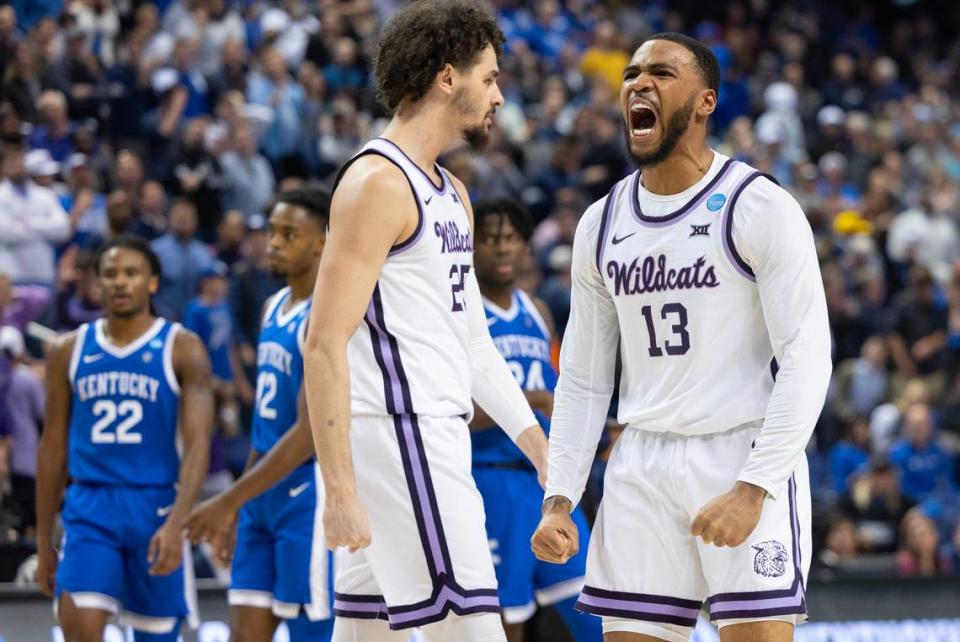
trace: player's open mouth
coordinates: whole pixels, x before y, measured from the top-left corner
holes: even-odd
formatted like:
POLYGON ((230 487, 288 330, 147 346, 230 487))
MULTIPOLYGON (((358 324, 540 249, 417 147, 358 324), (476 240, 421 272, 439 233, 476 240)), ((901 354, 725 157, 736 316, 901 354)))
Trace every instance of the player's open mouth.
POLYGON ((630 105, 629 114, 630 127, 632 137, 640 139, 646 138, 652 135, 655 131, 658 119, 655 111, 650 105, 640 102, 635 102, 630 105))

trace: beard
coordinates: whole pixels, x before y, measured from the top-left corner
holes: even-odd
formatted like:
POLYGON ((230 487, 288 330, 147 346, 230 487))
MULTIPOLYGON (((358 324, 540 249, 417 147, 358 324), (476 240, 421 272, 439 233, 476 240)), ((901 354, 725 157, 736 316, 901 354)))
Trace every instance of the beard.
POLYGON ((623 124, 623 130, 627 152, 639 167, 654 166, 666 160, 674 150, 681 137, 686 133, 690 123, 690 118, 693 112, 696 96, 692 96, 666 123, 662 140, 658 147, 646 154, 638 154, 633 152, 630 143, 630 126, 628 118, 623 124))
MULTIPOLYGON (((461 135, 473 152, 478 153, 483 151, 489 142, 490 136, 489 129, 482 123, 478 125, 468 126, 461 129, 461 135)), ((482 111, 482 106, 476 109, 470 101, 465 89, 461 88, 454 93, 453 100, 453 106, 462 116, 470 116, 482 111)), ((485 119, 488 112, 484 112, 483 117, 485 119)))

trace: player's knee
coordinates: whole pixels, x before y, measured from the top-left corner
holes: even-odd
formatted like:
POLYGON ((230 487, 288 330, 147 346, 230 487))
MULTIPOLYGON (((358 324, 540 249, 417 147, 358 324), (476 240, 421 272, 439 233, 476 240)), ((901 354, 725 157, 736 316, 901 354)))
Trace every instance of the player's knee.
POLYGON ((395 631, 390 629, 388 624, 382 620, 366 620, 338 617, 335 621, 331 642, 406 642, 409 637, 410 631, 395 631))
POLYGON ((440 622, 423 627, 423 632, 429 642, 440 642, 448 640, 456 640, 466 642, 506 642, 504 629, 499 616, 494 613, 482 613, 462 616, 452 615, 440 622))
POLYGON ((92 609, 81 609, 77 607, 69 593, 62 593, 59 599, 57 609, 57 615, 64 637, 65 642, 102 642, 107 619, 110 614, 92 609))

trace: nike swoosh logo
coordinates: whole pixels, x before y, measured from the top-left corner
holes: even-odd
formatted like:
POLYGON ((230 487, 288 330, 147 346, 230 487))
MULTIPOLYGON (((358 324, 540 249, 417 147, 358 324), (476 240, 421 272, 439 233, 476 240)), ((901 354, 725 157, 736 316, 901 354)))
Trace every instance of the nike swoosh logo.
POLYGON ((168 515, 172 510, 174 504, 172 504, 165 507, 161 507, 157 508, 157 517, 164 517, 168 515))
POLYGON ((301 494, 308 488, 310 484, 308 481, 302 484, 289 490, 289 497, 294 498, 301 494))
POLYGON ((638 232, 634 232, 629 234, 622 237, 618 238, 614 235, 612 239, 612 245, 616 245, 631 237, 637 233, 638 232))
POLYGON ((92 363, 101 359, 105 356, 102 353, 101 354, 89 355, 85 355, 83 358, 83 363, 87 364, 92 363))
POLYGON ((424 199, 424 203, 427 205, 429 205, 432 200, 433 196, 431 194, 431 196, 424 199))

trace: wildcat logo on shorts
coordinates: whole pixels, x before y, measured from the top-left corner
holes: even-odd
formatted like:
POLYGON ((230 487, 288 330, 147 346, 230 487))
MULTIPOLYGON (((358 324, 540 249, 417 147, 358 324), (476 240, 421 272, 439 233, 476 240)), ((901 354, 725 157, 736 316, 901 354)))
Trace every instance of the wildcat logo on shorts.
POLYGON ((755 573, 761 576, 768 577, 782 577, 786 571, 786 566, 788 559, 788 555, 785 546, 777 540, 769 540, 750 546, 756 551, 753 567, 755 573))

